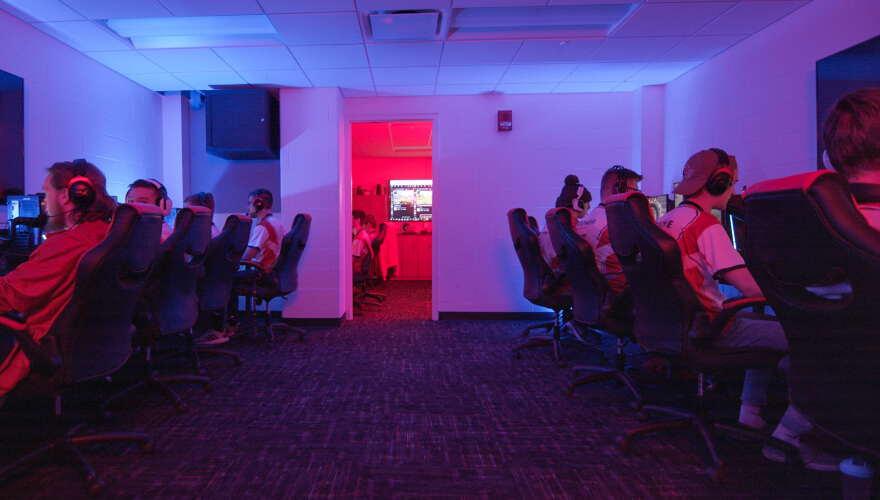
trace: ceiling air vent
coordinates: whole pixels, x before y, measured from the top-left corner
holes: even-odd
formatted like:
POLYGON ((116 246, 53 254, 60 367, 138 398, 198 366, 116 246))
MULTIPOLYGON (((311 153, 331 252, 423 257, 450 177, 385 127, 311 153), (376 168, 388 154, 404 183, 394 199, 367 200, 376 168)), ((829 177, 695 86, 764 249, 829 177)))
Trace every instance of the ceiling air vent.
POLYGON ((372 13, 368 15, 370 30, 371 28, 373 42, 430 41, 440 40, 445 32, 443 12, 437 10, 401 10, 397 11, 381 11, 372 13))

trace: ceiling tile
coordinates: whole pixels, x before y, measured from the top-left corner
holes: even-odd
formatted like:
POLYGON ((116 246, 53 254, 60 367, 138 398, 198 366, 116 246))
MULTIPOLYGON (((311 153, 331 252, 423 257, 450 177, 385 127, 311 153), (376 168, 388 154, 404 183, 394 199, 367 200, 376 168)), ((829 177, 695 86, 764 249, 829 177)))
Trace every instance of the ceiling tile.
POLYGON ((317 45, 362 43, 363 41, 357 14, 352 12, 341 12, 339 13, 287 14, 270 15, 270 19, 286 44, 291 45, 317 45))
POLYGON ((487 94, 493 92, 496 84, 452 84, 444 85, 438 84, 435 91, 436 95, 468 95, 487 94))
POLYGON ((127 0, 123 1, 105 0, 63 0, 66 5, 90 19, 138 18, 163 17, 174 15, 157 0, 127 0))
POLYGON ((212 50, 232 68, 237 71, 270 70, 286 70, 299 69, 299 66, 286 46, 274 46, 272 47, 239 47, 217 48, 212 50))
POLYGON ((218 72, 229 71, 230 67, 216 54, 210 49, 204 48, 199 49, 168 49, 142 50, 141 53, 158 65, 171 73, 194 72, 218 72))
POLYGON ((680 3, 646 4, 641 6, 613 32, 612 37, 691 35, 733 6, 736 2, 709 2, 707 3, 680 3))
POLYGON ((611 90, 614 92, 631 92, 637 90, 646 85, 639 82, 623 82, 618 85, 611 90))
POLYGON ((398 96, 402 95, 415 96, 434 95, 435 85, 423 85, 401 86, 381 86, 377 85, 376 88, 377 95, 381 96, 385 95, 390 96, 398 96))
POLYGON ((626 80, 647 66, 648 62, 606 62, 602 63, 581 63, 565 80, 565 82, 572 83, 595 82, 618 82, 626 80))
POLYGON ((275 71, 271 70, 249 71, 238 71, 239 75, 252 85, 264 85, 290 87, 312 87, 312 84, 302 70, 297 69, 295 70, 283 70, 275 71))
POLYGON ((192 90, 190 86, 168 73, 155 73, 153 74, 126 74, 125 76, 135 82, 155 92, 171 91, 192 90))
POLYGON ((361 11, 396 10, 417 10, 440 9, 446 9, 451 7, 452 0, 356 0, 357 9, 361 11))
POLYGON ((558 83, 565 79, 576 68, 576 64, 530 64, 526 65, 511 65, 500 81, 505 84, 512 83, 538 83, 551 82, 558 83))
POLYGON ((318 1, 314 0, 257 0, 267 14, 300 13, 337 12, 352 12, 357 11, 354 0, 322 0, 318 1))
POLYGON ((130 50, 132 48, 119 38, 111 34, 90 21, 64 21, 49 23, 34 23, 33 26, 41 30, 80 51, 130 50))
POLYGON ((737 43, 745 38, 745 35, 727 35, 723 36, 693 36, 688 38, 665 53, 658 59, 662 60, 707 60, 737 43))
POLYGON ((537 63, 560 62, 581 62, 602 43, 603 39, 595 38, 593 39, 577 39, 525 40, 514 59, 513 63, 537 63))
POLYGON ((86 55, 105 65, 119 73, 128 75, 142 73, 158 73, 164 70, 136 51, 130 51, 87 52, 86 55))
POLYGON ((506 94, 519 94, 542 93, 551 93, 558 84, 554 83, 510 83, 496 85, 495 92, 505 93, 506 94))
POLYGON ((320 68, 365 68, 369 66, 363 44, 352 44, 350 45, 326 45, 304 46, 289 46, 290 50, 301 67, 305 69, 320 68))
POLYGON ((307 76, 314 86, 319 87, 373 87, 373 80, 369 69, 363 68, 357 68, 355 69, 310 69, 305 71, 307 76))
POLYGON ((447 85, 476 84, 496 84, 500 81, 508 66, 504 65, 487 65, 483 66, 440 66, 437 79, 437 83, 447 85))
POLYGON ((610 92, 621 82, 577 82, 575 83, 560 83, 553 91, 553 93, 579 93, 602 92, 610 92))
POLYGON ((405 68, 373 68, 372 72, 374 82, 377 87, 381 85, 385 86, 400 85, 435 85, 437 77, 437 67, 407 67, 405 68))
POLYGON ((264 12, 256 0, 220 0, 204 1, 182 0, 161 0, 162 4, 170 10, 174 15, 179 17, 194 16, 243 15, 260 14, 264 14, 264 12))
POLYGON ((174 73, 171 74, 197 90, 211 90, 214 86, 231 85, 243 85, 247 83, 241 76, 234 72, 229 71, 225 72, 196 72, 174 73))
POLYGON ((524 41, 516 40, 514 41, 472 41, 446 42, 441 60, 441 65, 471 65, 494 64, 507 64, 511 62, 524 41))
POLYGON ((59 0, 16 0, 16 1, 0 3, 0 9, 5 10, 27 22, 48 22, 63 21, 84 20, 84 17, 71 9, 59 0))
POLYGON ((806 4, 808 1, 749 1, 738 4, 701 29, 698 33, 702 35, 751 34, 760 30, 806 4))
POLYGON ((366 49, 369 56, 369 62, 372 67, 392 67, 438 65, 443 48, 443 42, 414 42, 412 43, 374 43, 366 44, 366 49))
POLYGON ((637 37, 635 38, 610 38, 605 40, 601 46, 588 57, 588 61, 652 61, 685 39, 685 37, 637 37))
POLYGON ((664 84, 678 77, 694 68, 702 63, 702 61, 667 61, 663 62, 652 62, 628 79, 629 81, 640 82, 646 85, 655 84, 664 84))

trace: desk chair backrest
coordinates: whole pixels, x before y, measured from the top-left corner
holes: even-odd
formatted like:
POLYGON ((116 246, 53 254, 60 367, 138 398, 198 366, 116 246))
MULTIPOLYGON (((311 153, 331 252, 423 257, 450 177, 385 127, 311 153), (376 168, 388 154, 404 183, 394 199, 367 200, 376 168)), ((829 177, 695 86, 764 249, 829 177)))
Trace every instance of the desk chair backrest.
POLYGON ((174 333, 188 329, 196 322, 198 315, 198 302, 197 287, 204 271, 204 263, 211 240, 210 228, 213 214, 206 207, 188 207, 180 210, 175 219, 174 232, 164 241, 160 247, 157 267, 151 287, 155 287, 153 297, 153 312, 159 335, 174 333))
POLYGON ((73 295, 54 321, 42 343, 57 350, 62 359, 63 376, 68 383, 92 379, 110 374, 123 365, 132 352, 132 317, 136 303, 152 271, 159 247, 163 215, 157 206, 138 204, 122 204, 116 208, 108 234, 100 243, 83 255, 77 266, 73 295))
POLYGON ((542 300, 544 296, 543 289, 544 285, 553 279, 553 273, 549 266, 544 260, 541 254, 536 223, 530 223, 530 219, 534 221, 533 217, 528 217, 525 210, 521 208, 510 209, 507 215, 510 232, 516 253, 523 270, 524 278, 523 296, 532 302, 542 300))
POLYGON ((283 237, 280 253, 271 271, 277 281, 278 291, 282 296, 297 290, 298 285, 298 264, 303 253, 309 237, 311 223, 312 219, 310 215, 301 213, 295 216, 291 231, 283 237))
POLYGON ((822 429, 853 445, 880 452, 880 402, 877 397, 880 386, 880 239, 880 232, 870 227, 855 206, 847 181, 835 171, 819 171, 758 183, 750 187, 744 199, 746 224, 745 259, 750 270, 783 326, 790 348, 790 402, 822 429), (805 289, 849 282, 852 291, 836 297, 823 297, 805 289))
POLYGON ((252 219, 246 216, 233 214, 228 217, 220 234, 211 240, 205 260, 205 269, 204 276, 199 283, 198 290, 199 309, 204 310, 220 310, 228 304, 233 284, 233 276, 239 268, 241 258, 247 247, 252 223, 252 219))
POLYGON ((375 257, 373 258, 378 259, 378 256, 381 246, 384 242, 386 235, 387 228, 387 224, 383 222, 378 225, 378 229, 376 235, 371 242, 371 246, 375 257))
POLYGON ((609 285, 597 268, 593 248, 575 229, 571 211, 566 208, 556 208, 547 212, 545 217, 552 244, 559 260, 563 267, 571 285, 571 293, 573 301, 573 315, 575 320, 593 325, 604 322, 606 305, 610 306, 611 292, 609 285))
POLYGON ((685 355, 688 351, 688 336, 690 331, 705 324, 708 319, 695 293, 685 277, 680 249, 676 240, 661 229, 654 221, 647 198, 640 192, 630 192, 613 196, 605 202, 609 235, 612 247, 620 262, 633 295, 636 310, 634 332, 637 341, 646 350, 669 355, 685 355))

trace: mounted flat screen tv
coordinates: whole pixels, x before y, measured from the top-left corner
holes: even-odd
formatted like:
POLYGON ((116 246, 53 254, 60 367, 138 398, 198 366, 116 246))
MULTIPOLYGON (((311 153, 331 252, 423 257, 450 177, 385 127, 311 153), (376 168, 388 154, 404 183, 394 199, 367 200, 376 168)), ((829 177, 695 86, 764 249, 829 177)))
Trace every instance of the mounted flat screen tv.
POLYGON ((4 71, 0 71, 0 205, 5 204, 7 195, 24 195, 24 108, 23 79, 4 71))
POLYGON ((848 93, 863 88, 880 87, 880 35, 819 60, 816 62, 817 116, 817 150, 818 168, 823 169, 822 155, 825 149, 822 136, 825 121, 830 110, 838 99, 848 93))
POLYGON ((390 180, 389 183, 390 221, 432 221, 432 180, 390 180))

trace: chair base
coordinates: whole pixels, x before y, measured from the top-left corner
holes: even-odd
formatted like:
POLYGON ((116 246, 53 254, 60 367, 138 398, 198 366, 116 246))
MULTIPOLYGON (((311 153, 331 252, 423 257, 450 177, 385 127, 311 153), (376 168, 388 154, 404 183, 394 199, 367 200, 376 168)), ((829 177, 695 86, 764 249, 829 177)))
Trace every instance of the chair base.
POLYGON ((603 366, 588 365, 582 366, 576 366, 571 370, 576 374, 582 371, 595 372, 587 375, 579 376, 570 382, 566 390, 566 395, 571 396, 576 388, 580 386, 602 381, 614 381, 627 387, 634 397, 634 401, 632 405, 635 410, 640 411, 644 403, 644 398, 635 387, 635 383, 631 376, 626 372, 625 361, 625 357, 623 350, 627 343, 624 339, 618 337, 617 351, 615 357, 615 368, 610 368, 603 366))
POLYGON ((531 325, 527 326, 523 331, 522 336, 527 336, 531 334, 531 330, 542 328, 547 332, 551 331, 554 327, 554 321, 549 322, 544 322, 531 325))
POLYGON ((143 453, 152 453, 155 449, 155 445, 145 434, 117 432, 73 437, 69 435, 55 439, 38 449, 22 457, 0 470, 0 477, 6 477, 19 468, 32 466, 38 463, 45 455, 49 454, 54 458, 73 467, 84 481, 89 495, 96 496, 103 494, 105 490, 105 484, 97 475, 88 462, 79 451, 78 446, 88 446, 106 443, 130 443, 137 444, 143 453))
POLYGON ((212 347, 198 345, 195 347, 197 354, 206 354, 221 355, 231 357, 235 366, 239 366, 243 363, 240 358, 240 354, 234 351, 212 347))
POLYGON ((178 395, 169 387, 165 384, 184 382, 201 383, 205 392, 210 392, 214 389, 209 378, 195 375, 173 375, 175 376, 151 377, 127 387, 104 402, 101 408, 106 408, 110 404, 125 395, 139 388, 143 388, 151 392, 158 392, 171 402, 177 413, 181 414, 186 412, 188 408, 178 395))

